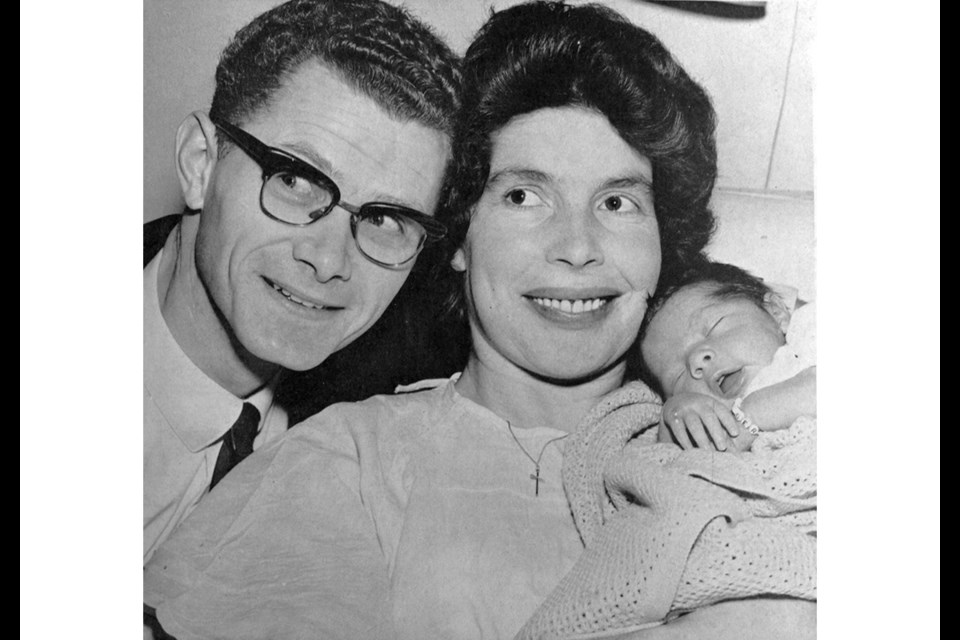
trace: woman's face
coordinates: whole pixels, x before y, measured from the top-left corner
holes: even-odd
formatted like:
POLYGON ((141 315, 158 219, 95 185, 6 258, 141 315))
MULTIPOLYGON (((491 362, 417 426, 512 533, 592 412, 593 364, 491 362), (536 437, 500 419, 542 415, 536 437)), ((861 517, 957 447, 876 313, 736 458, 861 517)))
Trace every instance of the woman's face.
POLYGON ((466 295, 470 313, 474 355, 490 366, 511 365, 540 377, 564 380, 585 379, 622 364, 622 358, 635 339, 650 295, 656 287, 661 257, 652 186, 652 163, 624 142, 602 114, 578 107, 548 108, 516 117, 493 136, 490 177, 472 216, 464 246, 455 255, 453 267, 466 272, 466 295))

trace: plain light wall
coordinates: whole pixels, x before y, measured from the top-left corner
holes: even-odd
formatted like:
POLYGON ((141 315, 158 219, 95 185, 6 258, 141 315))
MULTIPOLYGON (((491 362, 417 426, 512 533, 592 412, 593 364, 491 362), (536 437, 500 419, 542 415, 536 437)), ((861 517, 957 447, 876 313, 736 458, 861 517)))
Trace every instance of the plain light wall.
MULTIPOLYGON (((760 19, 729 19, 700 15, 667 6, 632 0, 610 0, 608 4, 659 36, 694 78, 701 82, 712 97, 718 114, 719 189, 755 192, 789 192, 809 200, 813 185, 810 51, 812 42, 813 0, 779 0, 766 4, 766 15, 760 19)), ((182 202, 173 164, 174 134, 181 120, 195 109, 208 109, 212 95, 214 71, 219 53, 236 30, 258 14, 279 2, 272 0, 144 0, 144 221, 181 210, 182 202)), ((409 0, 403 4, 435 28, 459 53, 463 51, 492 8, 508 7, 516 1, 479 2, 475 0, 409 0)))

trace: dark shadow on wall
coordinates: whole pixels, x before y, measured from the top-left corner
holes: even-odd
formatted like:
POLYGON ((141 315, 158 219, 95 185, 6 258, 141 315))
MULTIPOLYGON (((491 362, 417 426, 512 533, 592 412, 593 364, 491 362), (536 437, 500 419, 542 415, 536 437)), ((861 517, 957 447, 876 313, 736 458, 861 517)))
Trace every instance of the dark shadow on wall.
POLYGON ((722 18, 739 20, 748 19, 760 19, 765 17, 766 11, 766 2, 761 0, 752 1, 748 0, 738 2, 732 1, 711 1, 689 0, 684 1, 670 0, 644 0, 644 1, 671 9, 722 18))

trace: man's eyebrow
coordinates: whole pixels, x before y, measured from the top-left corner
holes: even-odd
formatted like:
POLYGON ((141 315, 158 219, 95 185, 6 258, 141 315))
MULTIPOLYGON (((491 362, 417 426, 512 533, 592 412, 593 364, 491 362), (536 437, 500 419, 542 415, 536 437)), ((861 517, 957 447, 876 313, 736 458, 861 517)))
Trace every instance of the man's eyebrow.
POLYGON ((284 150, 291 152, 296 156, 323 172, 331 176, 334 172, 333 168, 329 161, 321 156, 312 147, 299 143, 288 143, 284 145, 284 150))
POLYGON ((487 187, 494 186, 499 182, 510 179, 539 183, 548 183, 553 182, 553 177, 542 171, 534 169, 512 167, 508 167, 491 174, 487 182, 487 187))
MULTIPOLYGON (((318 154, 312 147, 299 143, 289 143, 284 145, 285 151, 292 152, 301 159, 319 170, 337 183, 339 187, 342 178, 329 161, 318 154)), ((395 195, 378 191, 372 194, 370 202, 382 202, 400 206, 420 212, 425 212, 425 207, 421 204, 404 201, 395 195)))

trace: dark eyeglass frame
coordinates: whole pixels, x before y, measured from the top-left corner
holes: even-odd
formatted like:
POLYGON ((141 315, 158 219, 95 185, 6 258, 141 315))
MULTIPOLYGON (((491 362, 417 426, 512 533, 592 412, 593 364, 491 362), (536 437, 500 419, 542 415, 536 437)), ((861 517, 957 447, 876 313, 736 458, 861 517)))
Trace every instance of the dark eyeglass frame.
POLYGON ((338 205, 351 214, 351 231, 358 250, 370 261, 387 268, 402 267, 417 257, 425 244, 443 239, 447 232, 445 225, 432 217, 413 209, 396 204, 381 202, 371 202, 360 205, 352 205, 341 200, 339 188, 331 178, 314 166, 285 151, 268 145, 242 129, 225 121, 221 118, 211 115, 211 122, 262 168, 262 181, 259 200, 261 210, 266 216, 283 224, 298 227, 306 227, 323 218, 338 205), (331 203, 322 209, 310 214, 311 220, 303 223, 291 222, 278 217, 270 212, 263 204, 263 191, 270 178, 285 171, 319 184, 330 191, 332 196, 331 203), (425 233, 413 255, 399 263, 387 263, 368 255, 360 245, 357 235, 357 224, 362 219, 380 216, 385 214, 394 217, 404 218, 419 225, 425 233))

